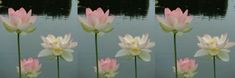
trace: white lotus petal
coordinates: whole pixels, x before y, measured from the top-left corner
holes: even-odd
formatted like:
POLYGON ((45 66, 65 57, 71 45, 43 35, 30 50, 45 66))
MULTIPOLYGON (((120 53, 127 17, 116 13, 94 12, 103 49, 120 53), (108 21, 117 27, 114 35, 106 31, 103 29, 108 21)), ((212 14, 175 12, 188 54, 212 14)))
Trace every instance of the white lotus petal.
POLYGON ((217 56, 223 61, 228 62, 229 60, 229 54, 226 52, 220 52, 217 56))
POLYGON ((116 57, 126 56, 130 54, 129 53, 127 50, 123 49, 122 49, 120 50, 119 50, 115 56, 116 57))
POLYGON ((225 46, 225 48, 229 48, 234 46, 235 44, 234 42, 228 42, 225 46))
POLYGON ((230 50, 226 49, 221 49, 221 52, 226 52, 227 53, 232 52, 230 50))
POLYGON ((194 56, 195 57, 203 56, 208 55, 208 52, 206 50, 202 49, 201 49, 197 51, 194 56))
POLYGON ((151 56, 150 56, 149 52, 143 52, 139 54, 139 56, 141 59, 142 60, 146 62, 149 62, 151 60, 151 56))
POLYGON ((68 62, 72 62, 73 61, 73 57, 72 52, 66 51, 64 52, 63 53, 61 56, 64 60, 68 62))
POLYGON ((40 51, 38 57, 43 57, 53 55, 53 53, 48 49, 42 49, 44 50, 40 51))

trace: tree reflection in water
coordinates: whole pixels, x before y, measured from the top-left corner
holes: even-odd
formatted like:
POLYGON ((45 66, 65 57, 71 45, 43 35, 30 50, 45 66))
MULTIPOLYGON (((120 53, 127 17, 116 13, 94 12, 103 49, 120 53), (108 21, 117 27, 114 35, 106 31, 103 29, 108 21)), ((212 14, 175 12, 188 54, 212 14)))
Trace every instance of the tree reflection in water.
MULTIPOLYGON (((198 15, 207 16, 210 18, 218 17, 222 17, 222 18, 226 15, 228 4, 228 0, 156 0, 155 11, 156 14, 162 14, 164 10, 165 7, 172 9, 179 7, 183 9, 188 9, 192 15, 198 15)), ((84 14, 85 8, 89 7, 90 8, 95 9, 99 7, 101 7, 105 10, 110 9, 112 15, 121 15, 133 17, 144 17, 146 16, 150 6, 149 5, 149 0, 80 0, 76 1, 73 1, 74 2, 78 2, 77 6, 77 10, 78 14, 84 14)), ((2 14, 6 14, 7 12, 7 8, 11 7, 15 9, 20 9, 18 8, 23 7, 27 9, 25 10, 33 9, 33 14, 39 15, 43 15, 55 17, 68 17, 70 13, 72 5, 72 0, 2 0, 2 4, 0 4, 0 5, 4 7, 0 7, 0 13, 2 14)))
POLYGON ((106 11, 106 9, 110 9, 111 10, 111 14, 116 15, 122 15, 126 16, 135 17, 140 16, 145 17, 147 14, 149 6, 149 0, 79 0, 78 7, 78 14, 84 13, 85 9, 85 8, 89 7, 90 8, 95 9, 99 7, 101 7, 105 9, 106 11))
POLYGON ((4 6, 0 8, 1 11, 0 12, 1 14, 5 14, 7 13, 7 9, 10 8, 19 9, 17 8, 24 7, 26 10, 33 9, 33 14, 39 15, 43 15, 55 17, 62 17, 60 16, 68 17, 70 13, 71 5, 71 0, 2 0, 2 4, 0 5, 4 6))
POLYGON ((155 13, 158 14, 162 14, 164 10, 165 7, 167 7, 171 9, 175 9, 175 8, 179 7, 183 9, 188 9, 190 12, 190 14, 195 15, 199 15, 208 16, 209 18, 214 17, 222 17, 222 18, 226 15, 228 4, 228 0, 157 0, 155 13))

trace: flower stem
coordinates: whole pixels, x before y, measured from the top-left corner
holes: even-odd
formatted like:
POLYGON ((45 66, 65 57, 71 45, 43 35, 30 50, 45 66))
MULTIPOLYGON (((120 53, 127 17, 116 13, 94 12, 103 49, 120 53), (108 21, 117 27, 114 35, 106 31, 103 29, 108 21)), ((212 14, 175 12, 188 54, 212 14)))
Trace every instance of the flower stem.
POLYGON ((134 57, 135 67, 135 78, 137 78, 137 56, 134 57))
POLYGON ((96 31, 95 36, 95 44, 96 56, 96 72, 97 78, 99 78, 99 72, 98 59, 99 59, 98 52, 98 38, 97 40, 98 36, 98 33, 96 31))
POLYGON ((21 56, 20 43, 20 33, 17 33, 17 40, 18 52, 18 59, 19 71, 19 78, 23 77, 20 75, 22 75, 21 72, 21 56))
POLYGON ((214 69, 213 67, 214 71, 214 78, 216 78, 216 56, 213 56, 213 65, 214 69))
POLYGON ((60 78, 60 58, 61 57, 57 56, 57 78, 60 78))
POLYGON ((176 42, 176 34, 178 33, 174 32, 174 56, 175 68, 175 78, 178 78, 178 72, 177 69, 178 71, 177 62, 177 55, 176 42))

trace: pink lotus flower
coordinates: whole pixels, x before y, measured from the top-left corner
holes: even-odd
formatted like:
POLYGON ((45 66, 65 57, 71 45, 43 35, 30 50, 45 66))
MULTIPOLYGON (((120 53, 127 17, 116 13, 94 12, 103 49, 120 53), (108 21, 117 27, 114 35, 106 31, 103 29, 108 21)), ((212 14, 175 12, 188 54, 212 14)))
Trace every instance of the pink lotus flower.
POLYGON ((191 78, 196 74, 196 70, 198 66, 199 65, 195 63, 197 62, 193 59, 187 58, 182 58, 184 59, 179 59, 177 62, 178 71, 177 69, 179 76, 183 76, 185 78, 191 78))
POLYGON ((34 31, 36 29, 33 26, 34 21, 35 23, 36 17, 37 16, 31 16, 32 12, 32 10, 28 10, 30 11, 27 13, 24 8, 20 8, 20 9, 15 11, 14 9, 10 8, 8 10, 8 18, 6 18, 2 16, 0 16, 1 21, 2 21, 4 26, 8 32, 18 32, 16 33, 24 32, 29 33, 34 31))
POLYGON ((79 20, 81 24, 81 25, 86 32, 110 32, 112 29, 111 24, 113 20, 113 17, 111 16, 109 16, 109 11, 108 9, 105 13, 101 8, 97 8, 99 9, 93 11, 89 8, 86 8, 86 18, 83 18, 79 16, 79 20))
POLYGON ((165 17, 166 18, 162 18, 158 16, 155 17, 159 20, 161 28, 165 31, 168 32, 187 32, 191 31, 191 28, 188 27, 188 24, 192 21, 192 17, 190 16, 188 16, 188 10, 187 10, 183 13, 181 9, 180 8, 176 8, 178 9, 172 11, 168 8, 165 8, 165 13, 164 11, 165 17))
POLYGON ((38 59, 33 59, 31 56, 30 58, 21 60, 21 66, 22 70, 21 68, 22 74, 23 76, 29 78, 35 78, 41 73, 39 72, 41 68, 41 63, 40 65, 38 59))
POLYGON ((98 64, 99 66, 99 74, 101 74, 101 76, 107 78, 111 78, 115 77, 116 73, 117 75, 117 70, 119 66, 117 63, 116 59, 108 58, 104 58, 106 59, 101 59, 98 64))

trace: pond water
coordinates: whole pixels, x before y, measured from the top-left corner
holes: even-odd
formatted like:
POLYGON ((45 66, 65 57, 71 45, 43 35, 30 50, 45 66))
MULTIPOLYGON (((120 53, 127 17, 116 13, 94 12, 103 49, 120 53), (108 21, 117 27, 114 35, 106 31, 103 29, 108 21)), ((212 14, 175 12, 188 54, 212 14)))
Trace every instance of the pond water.
MULTIPOLYGON (((27 10, 31 8, 34 15, 38 16, 35 26, 37 27, 36 31, 21 37, 22 54, 24 58, 31 57, 37 57, 39 51, 43 49, 40 44, 42 41, 40 37, 48 34, 63 35, 66 33, 71 33, 74 40, 78 42, 79 46, 75 48, 74 61, 70 63, 66 62, 61 62, 61 78, 96 78, 93 67, 95 66, 95 56, 94 35, 83 31, 78 21, 78 16, 83 16, 85 7, 89 7, 95 9, 99 7, 106 9, 110 9, 112 15, 116 17, 113 23, 114 30, 99 37, 100 57, 113 57, 120 48, 118 45, 119 41, 118 36, 122 36, 128 33, 134 35, 141 35, 144 33, 149 33, 151 41, 156 42, 156 46, 152 49, 151 58, 151 62, 146 62, 138 61, 138 66, 139 70, 138 74, 139 78, 174 78, 174 73, 171 67, 174 65, 173 58, 173 45, 172 34, 163 32, 159 26, 159 22, 155 19, 155 15, 162 15, 164 7, 168 7, 172 9, 179 7, 185 9, 189 9, 189 14, 193 16, 193 20, 190 25, 193 29, 192 31, 181 36, 177 36, 177 44, 178 56, 179 58, 186 57, 192 57, 198 49, 197 44, 198 43, 197 36, 200 36, 204 34, 219 35, 227 32, 231 41, 235 41, 234 29, 235 23, 235 0, 207 0, 203 1, 193 0, 172 0, 107 0, 55 0, 16 0, 18 1, 10 0, 2 0, 0 11, 1 15, 6 15, 7 11, 7 8, 12 7, 17 9, 21 7, 27 8, 27 10)), ((17 67, 17 57, 16 34, 7 32, 0 23, 0 37, 1 35, 0 44, 0 74, 1 78, 17 78, 16 65, 17 67)), ((217 61, 217 74, 218 78, 234 78, 235 64, 235 48, 231 48, 230 58, 230 62, 225 62, 217 61)), ((195 78, 213 78, 213 72, 212 60, 204 57, 196 58, 199 65, 198 72, 195 78)), ((123 58, 117 58, 120 65, 119 73, 116 78, 134 78, 134 61, 123 58)), ((43 66, 39 78, 56 78, 56 61, 45 58, 40 58, 40 62, 43 66)))

